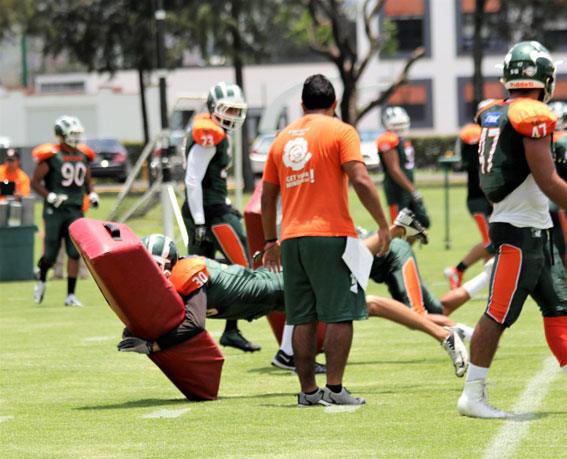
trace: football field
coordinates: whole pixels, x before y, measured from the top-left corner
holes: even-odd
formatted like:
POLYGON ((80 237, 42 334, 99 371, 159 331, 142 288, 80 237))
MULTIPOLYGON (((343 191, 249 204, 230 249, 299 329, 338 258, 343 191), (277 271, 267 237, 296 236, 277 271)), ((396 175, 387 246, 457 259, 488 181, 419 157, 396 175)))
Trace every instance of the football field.
MULTIPOLYGON (((377 317, 355 324, 355 335, 343 384, 355 395, 366 398, 366 406, 297 408, 298 377, 269 365, 279 347, 266 319, 238 323, 244 335, 263 349, 252 354, 221 347, 225 358, 218 401, 190 403, 146 356, 116 351, 123 325, 107 305, 93 279, 78 280, 77 296, 85 306, 81 308, 63 307, 67 281, 49 279, 43 304, 33 303, 33 281, 0 283, 0 458, 141 458, 238 457, 365 458, 369 457, 454 458, 514 458, 567 457, 567 379, 546 345, 541 316, 535 303, 529 299, 517 324, 505 333, 490 372, 490 401, 498 408, 520 414, 511 420, 479 420, 459 416, 455 408, 465 380, 456 377, 450 359, 433 338, 377 317)), ((444 191, 440 184, 420 187, 432 221, 429 246, 414 247, 421 276, 435 294, 441 296, 449 287, 441 271, 447 266, 456 264, 481 237, 465 206, 465 188, 462 184, 451 188, 451 249, 445 249, 445 220, 444 191)), ((486 290, 454 313, 453 318, 473 327, 485 308, 486 290)), ((157 207, 144 217, 128 223, 139 236, 161 231, 161 211, 157 207)), ((373 230, 373 225, 354 195, 351 200, 354 222, 373 230)), ((88 217, 105 219, 116 195, 103 195, 101 208, 89 211, 88 217)), ((218 343, 225 321, 208 319, 206 327, 218 343)), ((368 293, 389 296, 386 287, 370 282, 368 293)), ((483 268, 479 262, 465 274, 468 280, 483 268)), ((144 281, 131 272, 131 288, 144 281)), ((37 261, 42 245, 38 232, 35 249, 37 261)), ((42 205, 38 203, 35 216, 39 226, 42 205)), ((318 383, 324 387, 325 375, 318 375, 318 383)), ((178 240, 181 255, 187 254, 178 240)))

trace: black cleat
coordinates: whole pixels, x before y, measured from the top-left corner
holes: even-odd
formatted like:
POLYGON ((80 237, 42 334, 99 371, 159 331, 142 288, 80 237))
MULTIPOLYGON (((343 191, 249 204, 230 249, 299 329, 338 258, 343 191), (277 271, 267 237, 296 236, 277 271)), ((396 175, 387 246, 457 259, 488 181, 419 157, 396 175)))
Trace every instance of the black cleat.
POLYGON ((261 346, 253 343, 249 341, 241 334, 240 330, 237 329, 233 330, 224 332, 220 339, 220 345, 227 346, 236 348, 246 352, 253 352, 261 350, 261 346))

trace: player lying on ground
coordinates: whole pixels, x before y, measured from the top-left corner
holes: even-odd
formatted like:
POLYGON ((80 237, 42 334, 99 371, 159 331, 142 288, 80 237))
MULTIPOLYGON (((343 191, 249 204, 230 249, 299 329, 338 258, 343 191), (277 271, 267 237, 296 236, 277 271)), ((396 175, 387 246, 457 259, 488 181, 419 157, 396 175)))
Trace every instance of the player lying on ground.
MULTIPOLYGON (((224 319, 228 318, 252 320, 274 311, 284 312, 283 274, 267 272, 263 267, 255 271, 238 265, 228 266, 209 259, 197 257, 188 257, 177 260, 177 251, 172 241, 161 235, 151 235, 142 240, 158 264, 183 298, 187 313, 181 325, 152 343, 135 337, 127 336, 119 345, 119 350, 146 353, 155 352, 186 340, 197 334, 205 328, 205 317, 224 319)), ((380 301, 380 297, 368 296, 369 316, 384 317, 402 324, 425 332, 438 339, 453 361, 457 375, 461 376, 465 371, 468 359, 468 355, 461 338, 455 330, 449 330, 427 319, 394 300, 380 301)), ((403 235, 406 229, 398 226, 397 235, 403 235)), ((457 325, 448 318, 447 324, 453 326, 457 325)))

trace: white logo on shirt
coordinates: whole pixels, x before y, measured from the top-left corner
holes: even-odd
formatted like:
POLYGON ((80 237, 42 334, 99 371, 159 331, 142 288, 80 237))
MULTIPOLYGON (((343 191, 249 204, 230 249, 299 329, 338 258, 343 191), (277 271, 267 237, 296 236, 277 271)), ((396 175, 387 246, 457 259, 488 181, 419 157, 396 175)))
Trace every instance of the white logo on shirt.
POLYGON ((295 171, 298 171, 304 168, 306 163, 311 159, 312 155, 308 151, 308 143, 304 138, 298 137, 287 142, 284 148, 283 161, 285 165, 295 171))

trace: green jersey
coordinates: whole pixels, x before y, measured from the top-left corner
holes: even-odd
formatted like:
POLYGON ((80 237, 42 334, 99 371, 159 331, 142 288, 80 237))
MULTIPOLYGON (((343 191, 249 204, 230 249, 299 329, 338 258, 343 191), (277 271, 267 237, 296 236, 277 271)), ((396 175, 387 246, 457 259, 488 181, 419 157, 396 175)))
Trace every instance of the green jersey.
POLYGON ((562 179, 567 180, 567 131, 559 131, 554 133, 554 137, 553 152, 557 170, 562 179))
POLYGON ((78 147, 70 152, 63 150, 60 145, 50 144, 44 144, 34 149, 32 153, 35 161, 39 163, 44 162, 49 166, 49 170, 44 179, 45 188, 50 192, 67 195, 68 199, 63 202, 62 207, 70 206, 82 207, 85 195, 87 191, 85 183, 85 179, 90 162, 94 159, 94 153, 87 145, 78 145, 78 147))
POLYGON ((395 149, 398 156, 399 167, 411 183, 414 183, 415 156, 415 152, 411 142, 407 139, 401 138, 396 134, 392 132, 384 132, 377 137, 376 142, 381 161, 384 171, 384 180, 383 184, 388 204, 394 204, 400 202, 405 195, 412 197, 410 193, 399 185, 393 178, 383 158, 383 153, 395 149))

